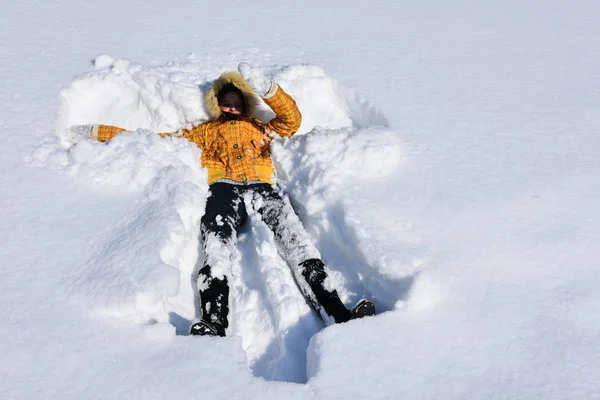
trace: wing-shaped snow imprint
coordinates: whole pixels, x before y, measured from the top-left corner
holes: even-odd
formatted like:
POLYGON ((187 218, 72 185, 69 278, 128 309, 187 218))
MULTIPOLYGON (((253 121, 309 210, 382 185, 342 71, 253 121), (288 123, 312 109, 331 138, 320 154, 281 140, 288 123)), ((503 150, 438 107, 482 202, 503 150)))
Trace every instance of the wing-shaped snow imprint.
MULTIPOLYGON (((153 131, 174 131, 207 118, 201 105, 202 89, 223 70, 232 68, 195 59, 153 68, 106 56, 97 58, 96 69, 74 80, 62 93, 56 132, 59 139, 64 128, 76 124, 103 123, 144 131, 122 133, 107 144, 85 141, 65 149, 57 141, 45 143, 32 153, 32 162, 60 169, 91 186, 107 197, 116 187, 134 194, 136 203, 117 226, 108 228, 100 238, 88 263, 73 269, 73 274, 65 278, 65 285, 92 310, 119 317, 125 321, 172 324, 177 334, 187 334, 188 323, 199 316, 194 278, 203 256, 197 234, 208 191, 205 172, 199 165, 199 149, 183 140, 159 138, 153 131)), ((303 114, 303 124, 294 138, 274 140, 272 149, 280 186, 284 188, 321 253, 342 299, 350 306, 361 297, 373 298, 380 311, 391 310, 406 297, 424 252, 418 236, 386 196, 387 178, 397 173, 405 157, 398 134, 389 129, 385 117, 356 92, 328 77, 320 67, 302 65, 272 68, 266 72, 295 98, 303 114)), ((255 213, 240 233, 239 260, 233 265, 231 334, 240 337, 254 375, 270 380, 306 382, 306 353, 310 339, 324 325, 302 296, 285 261, 279 255, 271 232, 255 213)), ((266 121, 272 113, 266 107, 259 111, 266 121)))
POLYGON ((360 128, 349 127, 335 130, 316 128, 308 134, 275 146, 282 185, 289 194, 305 226, 313 236, 329 268, 333 270, 343 299, 351 304, 363 297, 374 298, 379 310, 390 310, 406 298, 413 279, 422 266, 424 247, 410 224, 394 206, 394 199, 387 196, 386 189, 388 183, 385 179, 397 172, 403 161, 403 152, 396 134, 384 127, 360 128))

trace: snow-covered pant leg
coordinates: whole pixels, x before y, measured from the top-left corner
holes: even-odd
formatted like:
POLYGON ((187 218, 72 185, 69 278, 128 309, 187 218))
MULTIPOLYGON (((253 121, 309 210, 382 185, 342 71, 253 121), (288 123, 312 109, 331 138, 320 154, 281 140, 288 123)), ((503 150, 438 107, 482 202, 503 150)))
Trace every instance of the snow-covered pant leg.
POLYGON ((245 206, 240 197, 240 193, 236 185, 224 183, 215 183, 210 186, 211 194, 207 200, 205 213, 201 220, 201 232, 204 245, 204 262, 198 277, 198 286, 203 320, 209 322, 216 328, 223 337, 228 326, 229 302, 229 288, 228 284, 237 238, 237 233, 247 217, 245 206))
POLYGON ((255 204, 264 221, 274 234, 279 251, 288 263, 300 288, 307 299, 320 314, 325 322, 330 323, 334 321, 338 323, 348 321, 351 315, 349 310, 345 307, 336 290, 328 285, 327 278, 327 273, 318 251, 311 241, 301 222, 290 204, 289 199, 275 191, 271 185, 263 184, 252 187, 255 193, 253 197, 255 204))
POLYGON ((322 317, 326 322, 330 322, 329 319, 333 318, 336 323, 346 322, 351 319, 351 312, 345 306, 339 297, 337 291, 327 284, 327 275, 324 264, 320 259, 314 258, 305 261, 298 266, 301 274, 309 285, 317 301, 317 305, 311 296, 306 297, 312 302, 315 309, 319 311, 322 317))

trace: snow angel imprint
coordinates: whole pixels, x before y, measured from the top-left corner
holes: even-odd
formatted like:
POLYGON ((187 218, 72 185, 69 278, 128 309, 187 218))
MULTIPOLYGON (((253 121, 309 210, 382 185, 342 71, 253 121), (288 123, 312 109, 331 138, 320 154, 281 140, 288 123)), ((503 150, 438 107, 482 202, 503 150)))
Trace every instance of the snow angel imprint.
MULTIPOLYGON (((225 336, 227 332, 230 298, 229 285, 237 234, 248 217, 243 198, 250 199, 268 227, 273 231, 279 251, 289 265, 304 296, 319 313, 326 323, 343 322, 375 313, 373 303, 364 299, 351 309, 346 308, 335 290, 325 283, 327 271, 318 251, 309 238, 286 196, 273 185, 273 169, 269 144, 274 136, 290 137, 300 128, 301 114, 294 100, 277 84, 268 79, 259 69, 240 62, 239 72, 226 72, 215 81, 205 95, 205 106, 211 117, 210 121, 175 134, 165 133, 160 135, 183 137, 202 149, 201 164, 207 169, 210 192, 201 222, 201 235, 205 256, 198 277, 198 288, 202 318, 190 326, 190 335, 225 336), (259 101, 257 94, 277 115, 265 124, 253 116, 259 101)), ((76 139, 86 137, 106 142, 126 129, 104 125, 78 125, 68 129, 66 133, 76 139)))

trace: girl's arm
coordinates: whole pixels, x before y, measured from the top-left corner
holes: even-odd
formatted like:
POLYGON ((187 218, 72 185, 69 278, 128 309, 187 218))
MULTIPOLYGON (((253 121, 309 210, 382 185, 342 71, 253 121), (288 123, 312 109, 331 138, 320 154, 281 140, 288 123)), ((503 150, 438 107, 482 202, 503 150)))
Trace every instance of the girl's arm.
MULTIPOLYGON (((83 138, 89 138, 103 142, 109 141, 121 132, 127 131, 127 129, 108 125, 76 125, 65 130, 65 135, 68 142, 73 143, 83 138)), ((202 124, 191 129, 183 129, 175 133, 160 133, 160 137, 171 137, 171 136, 184 138, 196 144, 203 149, 205 141, 205 133, 207 124, 202 124)))
POLYGON ((263 98, 266 104, 275 112, 276 116, 267 123, 266 128, 266 132, 274 132, 282 137, 291 137, 299 128, 301 124, 302 118, 301 114, 293 98, 282 89, 274 82, 271 89, 263 98))
MULTIPOLYGON (((92 129, 91 138, 102 142, 110 140, 118 134, 126 130, 127 129, 106 125, 94 125, 92 129)), ((203 124, 189 129, 182 129, 174 133, 167 132, 158 134, 162 137, 173 137, 184 138, 199 145, 199 135, 205 124, 203 124)))
POLYGON ((126 129, 113 126, 105 125, 93 125, 90 137, 95 140, 103 142, 110 140, 115 136, 120 133, 127 130, 126 129))
POLYGON ((266 130, 269 134, 273 132, 283 137, 290 137, 299 129, 302 119, 301 114, 293 98, 284 91, 275 83, 270 80, 259 68, 253 67, 242 61, 238 66, 238 70, 244 79, 256 94, 262 97, 265 102, 275 113, 277 116, 267 123, 266 130))

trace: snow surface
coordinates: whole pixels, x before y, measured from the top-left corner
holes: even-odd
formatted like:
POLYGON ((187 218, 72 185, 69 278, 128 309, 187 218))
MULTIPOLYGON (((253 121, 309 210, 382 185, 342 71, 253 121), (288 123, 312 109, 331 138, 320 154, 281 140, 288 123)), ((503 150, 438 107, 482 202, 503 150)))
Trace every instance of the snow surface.
POLYGON ((0 296, 3 322, 0 326, 0 399, 206 398, 215 399, 599 399, 600 316, 599 276, 600 120, 600 6, 592 1, 423 2, 328 2, 314 5, 288 1, 243 3, 199 2, 45 2, 33 0, 2 5, 0 126, 4 133, 0 202, 0 296), (174 131, 207 119, 201 94, 222 71, 235 70, 240 60, 259 66, 297 100, 304 118, 298 135, 272 144, 279 185, 286 191, 331 272, 331 280, 348 306, 363 297, 373 298, 381 315, 326 328, 302 298, 266 227, 255 213, 242 233, 235 256, 231 334, 226 338, 187 337, 188 324, 197 316, 194 279, 203 255, 197 234, 208 190, 197 147, 181 139, 159 137, 155 132, 174 131), (131 130, 104 144, 85 139, 70 147, 61 135, 66 126, 91 123, 114 124, 131 130))

